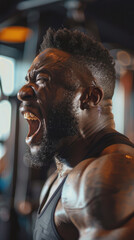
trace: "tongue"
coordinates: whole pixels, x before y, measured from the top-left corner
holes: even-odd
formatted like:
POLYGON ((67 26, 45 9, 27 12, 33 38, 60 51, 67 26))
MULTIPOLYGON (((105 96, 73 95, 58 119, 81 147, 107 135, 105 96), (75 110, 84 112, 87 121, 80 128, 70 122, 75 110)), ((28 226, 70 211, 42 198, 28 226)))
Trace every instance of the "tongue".
POLYGON ((39 125, 39 121, 37 120, 28 120, 29 127, 29 131, 28 136, 29 137, 35 134, 35 133, 38 129, 39 125))

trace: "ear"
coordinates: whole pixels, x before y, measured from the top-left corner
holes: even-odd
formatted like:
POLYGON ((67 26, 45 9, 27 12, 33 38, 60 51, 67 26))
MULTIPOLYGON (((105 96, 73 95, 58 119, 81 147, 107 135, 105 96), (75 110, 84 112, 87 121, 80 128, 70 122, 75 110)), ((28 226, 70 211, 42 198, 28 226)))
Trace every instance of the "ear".
POLYGON ((90 107, 94 107, 102 100, 104 93, 103 95, 103 90, 101 88, 92 86, 90 87, 89 87, 85 89, 84 90, 81 95, 80 100, 80 106, 82 110, 92 108, 90 107))

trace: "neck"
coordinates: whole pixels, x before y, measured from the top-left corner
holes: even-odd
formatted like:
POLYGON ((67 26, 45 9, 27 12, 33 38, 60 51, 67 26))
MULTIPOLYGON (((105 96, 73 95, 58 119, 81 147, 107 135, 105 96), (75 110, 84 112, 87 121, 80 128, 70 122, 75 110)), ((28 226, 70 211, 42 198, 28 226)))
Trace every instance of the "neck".
POLYGON ((88 116, 86 116, 87 121, 85 125, 82 130, 83 136, 84 138, 93 139, 91 138, 103 129, 114 129, 115 127, 115 125, 112 112, 112 101, 110 100, 103 100, 100 106, 99 104, 96 108, 92 108, 88 116))
POLYGON ((104 128, 97 132, 95 132, 89 137, 84 139, 84 138, 77 137, 75 136, 72 140, 71 138, 64 144, 64 148, 57 154, 56 161, 57 170, 60 176, 62 176, 66 174, 73 168, 82 161, 86 159, 86 157, 89 154, 100 139, 101 138, 105 135, 105 134, 116 131, 112 128, 104 128), (63 160, 64 158, 64 162, 63 160))
POLYGON ((105 101, 104 100, 102 105, 96 108, 94 108, 88 112, 84 111, 86 112, 82 115, 82 120, 80 124, 80 135, 78 136, 68 137, 64 139, 62 139, 61 144, 59 150, 58 148, 57 158, 59 162, 57 162, 57 166, 58 171, 64 173, 68 168, 69 167, 73 168, 74 167, 80 162, 85 159, 85 157, 92 149, 97 142, 99 137, 100 138, 107 133, 109 133, 115 131, 114 128, 115 123, 114 125, 113 115, 111 111, 111 103, 110 99, 105 101), (62 159, 66 159, 66 162, 62 161, 62 159))

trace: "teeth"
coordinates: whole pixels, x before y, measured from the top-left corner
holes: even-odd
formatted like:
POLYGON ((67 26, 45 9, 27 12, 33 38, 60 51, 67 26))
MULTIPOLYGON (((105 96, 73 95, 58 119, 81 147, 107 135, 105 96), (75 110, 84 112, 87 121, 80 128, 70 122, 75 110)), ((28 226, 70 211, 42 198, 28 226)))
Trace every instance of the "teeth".
POLYGON ((38 120, 38 118, 33 114, 29 112, 25 112, 27 113, 24 113, 24 118, 30 120, 38 120))

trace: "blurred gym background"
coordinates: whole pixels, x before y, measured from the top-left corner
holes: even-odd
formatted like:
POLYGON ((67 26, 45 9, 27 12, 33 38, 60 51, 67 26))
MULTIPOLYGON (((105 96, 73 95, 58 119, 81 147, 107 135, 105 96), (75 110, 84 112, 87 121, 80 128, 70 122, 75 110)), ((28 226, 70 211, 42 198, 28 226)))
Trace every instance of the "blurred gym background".
POLYGON ((109 50, 115 61, 117 80, 116 89, 113 101, 113 111, 115 115, 116 129, 121 132, 126 134, 134 142, 134 5, 133 0, 85 0, 81 1, 75 0, 65 0, 61 1, 55 0, 5 0, 0 2, 0 240, 32 240, 32 231, 35 219, 40 191, 48 173, 44 168, 40 169, 35 169, 28 167, 24 160, 24 154, 26 149, 25 138, 27 134, 27 124, 19 112, 19 102, 16 97, 17 92, 21 86, 25 83, 24 79, 27 71, 38 51, 43 36, 49 27, 57 29, 60 27, 66 27, 70 29, 78 29, 88 34, 97 40, 101 41, 109 50))

